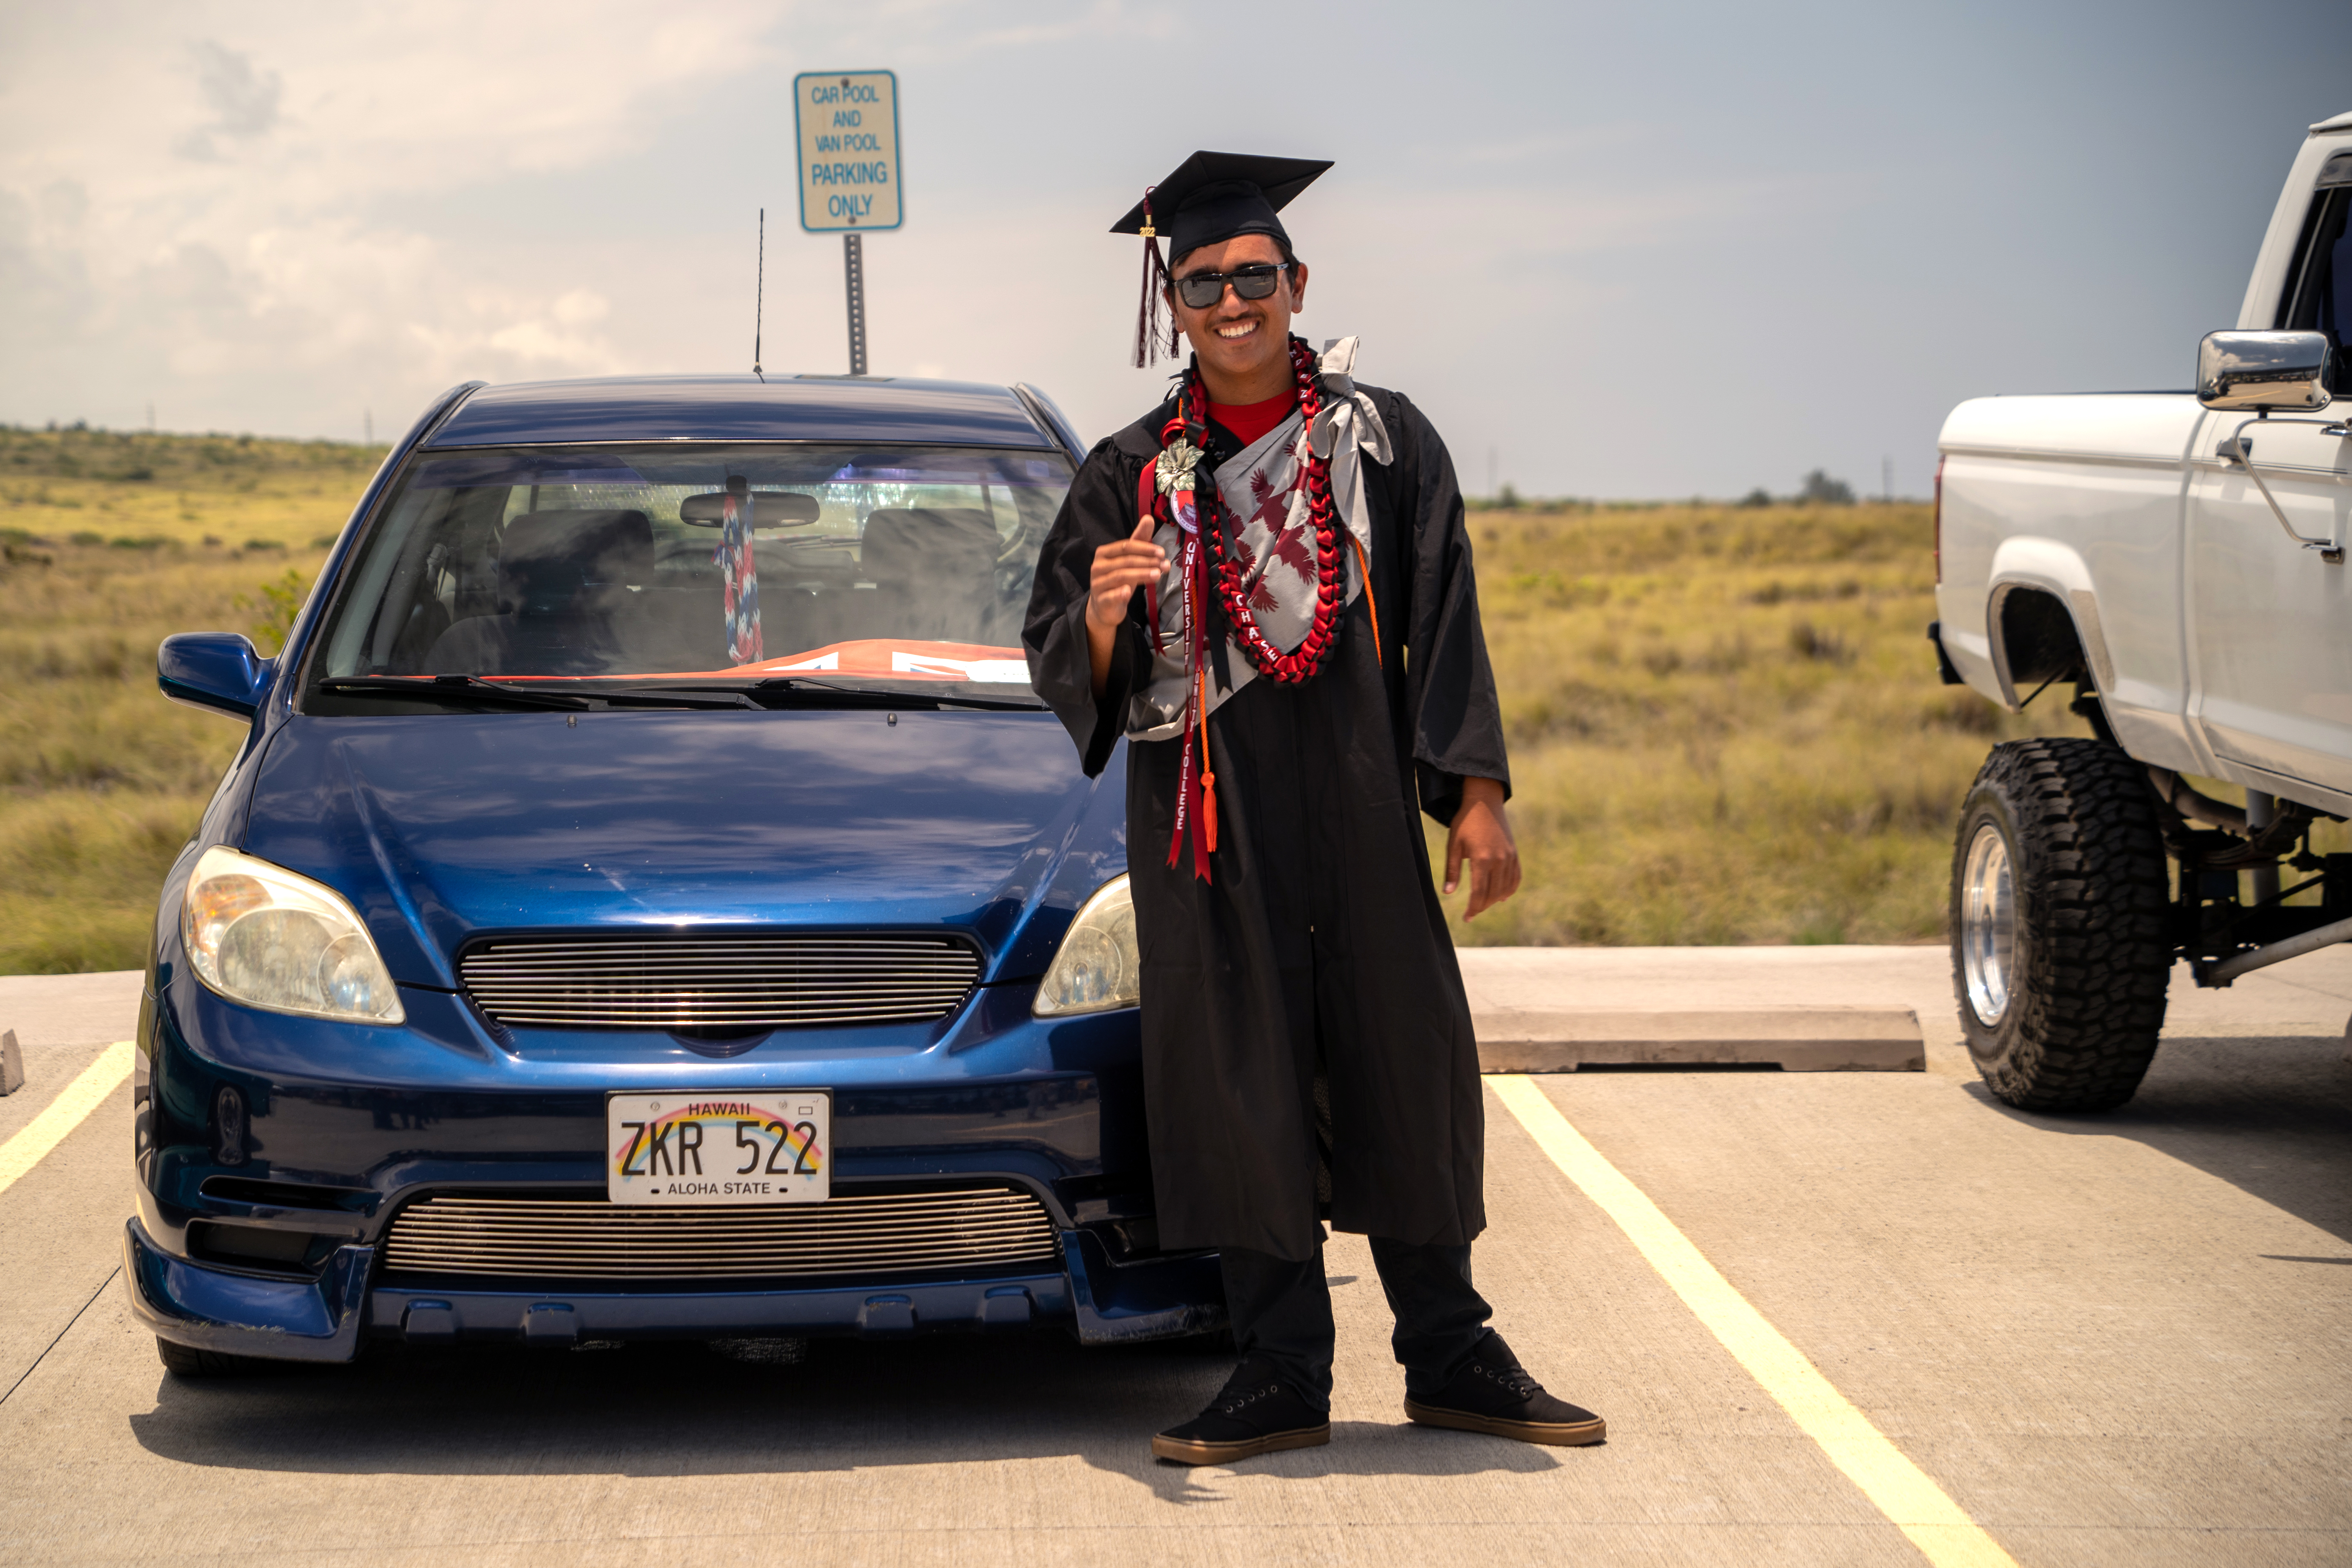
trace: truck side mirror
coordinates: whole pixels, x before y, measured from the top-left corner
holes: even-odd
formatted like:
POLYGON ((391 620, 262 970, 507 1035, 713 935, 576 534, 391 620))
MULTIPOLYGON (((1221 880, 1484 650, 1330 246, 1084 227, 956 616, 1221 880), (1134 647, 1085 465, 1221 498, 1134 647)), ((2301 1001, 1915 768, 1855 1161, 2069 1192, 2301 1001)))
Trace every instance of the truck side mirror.
POLYGON ((2209 333, 2201 340, 2199 352, 2197 395, 2204 408, 2221 412, 2317 411, 2332 402, 2326 384, 2330 348, 2326 335, 2317 331, 2221 331, 2209 333))
POLYGON ((254 716, 269 683, 274 661, 262 658, 246 636, 227 633, 195 633, 167 636, 158 650, 158 685, 163 695, 176 702, 248 720, 254 716))

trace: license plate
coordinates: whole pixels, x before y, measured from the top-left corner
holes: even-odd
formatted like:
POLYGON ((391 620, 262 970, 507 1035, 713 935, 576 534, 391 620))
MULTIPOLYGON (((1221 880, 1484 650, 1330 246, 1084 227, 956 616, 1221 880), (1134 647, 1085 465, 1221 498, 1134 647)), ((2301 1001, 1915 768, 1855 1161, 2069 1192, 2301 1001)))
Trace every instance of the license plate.
POLYGON ((782 1092, 612 1093, 607 1096, 607 1189, 610 1201, 625 1205, 732 1206, 823 1202, 830 1196, 830 1091, 803 1089, 782 1092))

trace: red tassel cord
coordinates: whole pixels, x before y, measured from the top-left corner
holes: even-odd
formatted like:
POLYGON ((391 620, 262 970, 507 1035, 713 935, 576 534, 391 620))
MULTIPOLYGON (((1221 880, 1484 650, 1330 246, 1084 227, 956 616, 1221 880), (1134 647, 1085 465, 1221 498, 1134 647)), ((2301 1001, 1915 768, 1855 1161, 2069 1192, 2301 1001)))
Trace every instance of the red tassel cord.
MULTIPOLYGON (((1160 489, 1160 462, 1146 466, 1139 485, 1139 500, 1146 500, 1151 516, 1173 522, 1181 534, 1177 574, 1186 682, 1176 816, 1167 863, 1171 869, 1179 865, 1188 842, 1192 848, 1194 875, 1204 881, 1212 879, 1211 860, 1216 843, 1214 778, 1207 750, 1206 610, 1209 580, 1194 473, 1171 459, 1167 489, 1160 489)), ((1205 400, 1180 394, 1178 409, 1160 433, 1163 455, 1186 447, 1196 464, 1205 437, 1205 400)), ((1163 654, 1169 650, 1160 626, 1158 597, 1155 591, 1146 596, 1156 646, 1163 654)))
POLYGON ((1171 493, 1174 520, 1183 536, 1179 563, 1182 626, 1188 678, 1177 816, 1168 864, 1172 868, 1179 863, 1190 826, 1194 873, 1202 881, 1211 880, 1209 856, 1213 847, 1213 802, 1204 797, 1213 783, 1207 754, 1204 667, 1205 555, 1202 549, 1195 491, 1186 488, 1171 493))

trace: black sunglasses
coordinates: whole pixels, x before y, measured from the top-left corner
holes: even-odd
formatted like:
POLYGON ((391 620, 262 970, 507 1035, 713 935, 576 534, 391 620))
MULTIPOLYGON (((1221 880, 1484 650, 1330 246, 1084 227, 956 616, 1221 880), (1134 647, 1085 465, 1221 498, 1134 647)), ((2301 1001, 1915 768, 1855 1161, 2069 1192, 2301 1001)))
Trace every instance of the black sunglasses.
POLYGON ((1174 279, 1175 291, 1185 305, 1197 310, 1212 308, 1221 300, 1225 287, 1230 284, 1240 300, 1259 300, 1272 296, 1278 277, 1294 264, 1286 262, 1280 264, 1258 264, 1239 268, 1230 273, 1202 272, 1174 279))

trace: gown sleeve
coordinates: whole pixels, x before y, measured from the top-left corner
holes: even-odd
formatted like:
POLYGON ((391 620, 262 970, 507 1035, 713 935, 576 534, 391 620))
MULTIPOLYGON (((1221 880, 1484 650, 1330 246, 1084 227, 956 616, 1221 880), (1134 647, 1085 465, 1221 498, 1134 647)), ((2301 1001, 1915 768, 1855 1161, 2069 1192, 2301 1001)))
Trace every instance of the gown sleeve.
POLYGON ((1449 826, 1461 802, 1464 777, 1487 777, 1510 789, 1507 749, 1495 679, 1483 637, 1464 502, 1445 445, 1424 416, 1403 396, 1392 394, 1394 415, 1387 420, 1400 451, 1391 473, 1396 518, 1408 526, 1410 545, 1404 567, 1410 576, 1405 696, 1416 779, 1424 812, 1449 826))
POLYGON ((1100 774, 1122 732, 1130 697, 1150 668, 1141 592, 1135 594, 1114 648, 1108 679, 1100 699, 1094 694, 1084 618, 1094 552, 1098 546, 1132 533, 1141 459, 1124 452, 1113 437, 1095 447, 1081 468, 1042 546, 1022 637, 1033 685, 1065 724, 1080 752, 1084 772, 1089 778, 1100 774))

